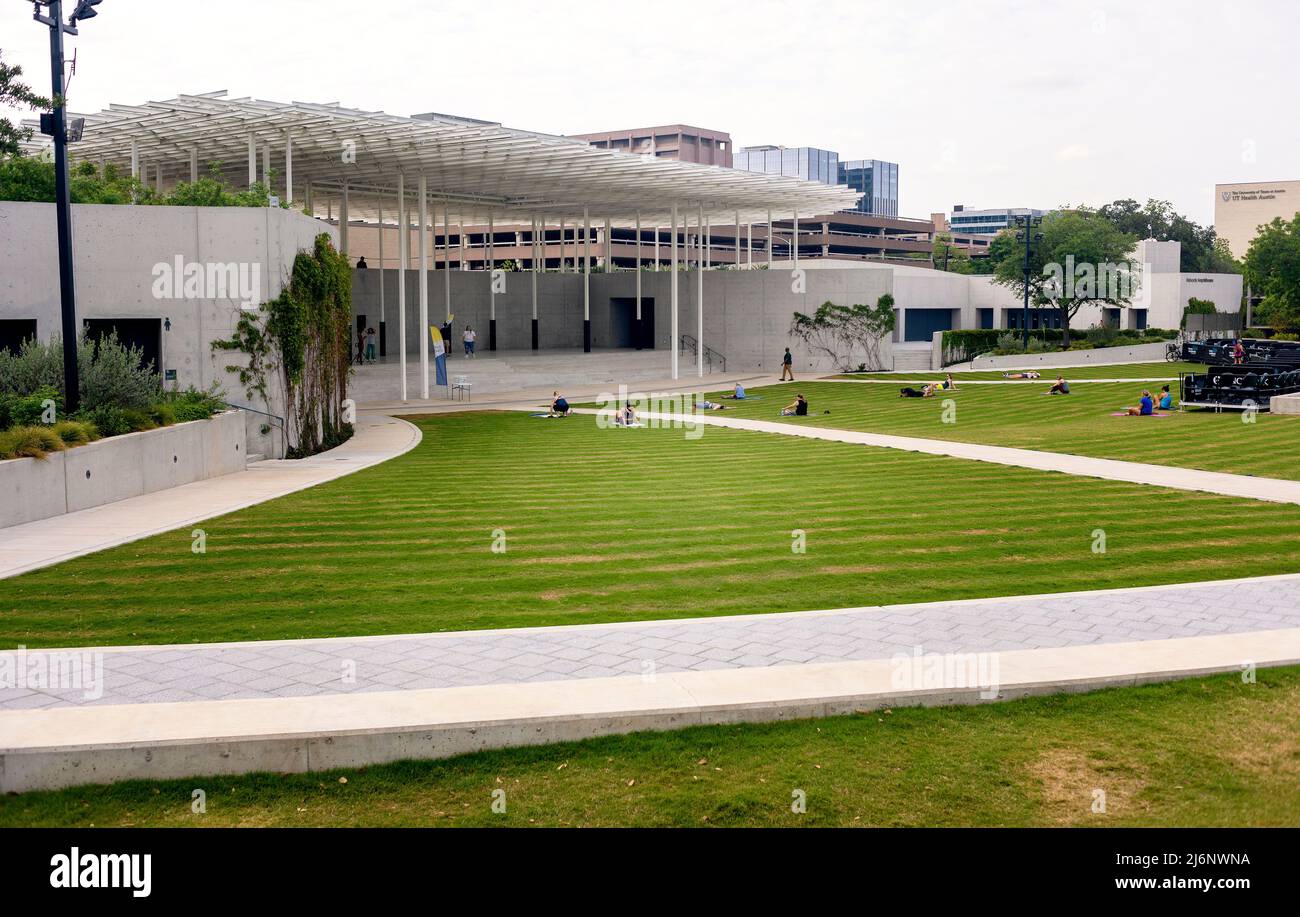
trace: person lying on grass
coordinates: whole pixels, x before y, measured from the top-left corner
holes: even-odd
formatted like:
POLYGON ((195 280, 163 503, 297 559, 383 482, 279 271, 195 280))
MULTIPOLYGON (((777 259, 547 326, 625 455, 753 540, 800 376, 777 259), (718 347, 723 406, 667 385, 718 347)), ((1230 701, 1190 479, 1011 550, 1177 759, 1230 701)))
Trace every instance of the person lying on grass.
POLYGON ((717 410, 719 411, 727 409, 727 406, 718 402, 714 402, 707 400, 701 400, 699 404, 700 409, 708 411, 717 410))
POLYGON ((1066 395, 1070 394, 1070 390, 1068 382, 1062 376, 1058 376, 1056 381, 1046 393, 1052 395, 1066 395))
POLYGON ((802 393, 796 395, 795 401, 783 408, 780 413, 781 416, 807 416, 808 412, 808 403, 802 393))
POLYGON ((1003 372, 1003 377, 1007 379, 1024 380, 1036 380, 1040 378, 1040 373, 1031 370, 1029 371, 1003 372))
POLYGON ((568 417, 572 410, 566 399, 557 392, 553 392, 553 399, 547 416, 556 417, 568 417))
POLYGON ((900 389, 900 397, 914 398, 931 397, 934 395, 934 387, 926 384, 921 391, 910 387, 904 387, 900 389))
POLYGON ((1138 407, 1129 407, 1125 409, 1125 413, 1129 416, 1152 416, 1154 412, 1154 403, 1150 391, 1144 389, 1138 407))

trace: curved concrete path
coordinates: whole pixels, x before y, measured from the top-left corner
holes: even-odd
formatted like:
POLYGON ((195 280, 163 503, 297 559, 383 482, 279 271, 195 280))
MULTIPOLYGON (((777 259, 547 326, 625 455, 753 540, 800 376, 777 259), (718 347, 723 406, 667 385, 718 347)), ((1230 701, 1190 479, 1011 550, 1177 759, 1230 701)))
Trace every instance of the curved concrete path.
POLYGON ((320 484, 367 468, 413 449, 422 439, 418 428, 404 420, 381 414, 359 414, 353 437, 337 448, 302 460, 270 460, 252 463, 244 471, 192 483, 72 513, 0 529, 0 579, 182 527, 320 484))
MULTIPOLYGON (((765 421, 706 413, 688 415, 660 412, 641 412, 641 418, 679 423, 686 421, 708 425, 939 455, 1068 474, 1275 502, 1300 504, 1300 481, 1257 477, 999 446, 835 429, 800 423, 765 421)), ((600 414, 600 409, 578 409, 575 413, 600 414)))

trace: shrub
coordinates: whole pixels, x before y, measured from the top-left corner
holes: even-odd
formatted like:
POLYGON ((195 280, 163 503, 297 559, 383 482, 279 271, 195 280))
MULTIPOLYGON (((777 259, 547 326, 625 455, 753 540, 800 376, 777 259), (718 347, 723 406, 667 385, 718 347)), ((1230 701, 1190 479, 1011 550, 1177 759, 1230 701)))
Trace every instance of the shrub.
POLYGON ((151 406, 149 413, 155 422, 160 426, 169 426, 177 422, 174 408, 170 403, 164 402, 160 402, 151 406))
POLYGON ((55 421, 62 412, 61 396, 53 387, 41 387, 31 394, 16 396, 0 396, 0 400, 4 400, 4 406, 0 410, 0 428, 11 426, 30 426, 45 423, 47 401, 53 401, 55 405, 55 421))
POLYGON ((78 412, 78 419, 92 424, 101 436, 109 437, 120 435, 131 432, 132 427, 123 409, 112 405, 101 405, 93 409, 78 412))
POLYGON ((134 408, 126 408, 121 410, 131 432, 135 432, 156 429, 159 425, 147 411, 134 408))
POLYGON ((94 342, 83 336, 78 347, 78 361, 82 404, 91 409, 107 403, 122 408, 147 409, 162 396, 161 383, 152 366, 141 366, 141 350, 120 343, 113 333, 94 342))
POLYGON ((93 425, 84 421, 64 420, 53 425, 53 431, 62 441, 67 446, 74 446, 86 444, 98 438, 98 433, 93 425))
POLYGON ((52 427, 40 426, 18 426, 0 434, 0 459, 9 459, 23 457, 44 458, 48 452, 64 450, 64 441, 58 436, 52 427))
POLYGON ((1274 335, 1272 339, 1282 341, 1296 341, 1300 340, 1300 334, 1289 332, 1279 332, 1274 335))

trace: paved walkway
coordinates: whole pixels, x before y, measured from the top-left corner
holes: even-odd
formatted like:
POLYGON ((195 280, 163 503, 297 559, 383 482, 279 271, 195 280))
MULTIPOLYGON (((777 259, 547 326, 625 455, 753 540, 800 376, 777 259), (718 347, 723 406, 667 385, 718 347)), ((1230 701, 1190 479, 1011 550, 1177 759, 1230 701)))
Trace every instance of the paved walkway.
MULTIPOLYGON (((1300 574, 1233 581, 1023 597, 682 620, 415 635, 179 646, 110 648, 102 652, 102 690, 17 687, 0 689, 0 710, 14 711, 88 705, 115 705, 297 697, 595 679, 610 677, 888 659, 896 654, 1002 652, 1171 639, 1300 628, 1300 574)), ((25 664, 51 663, 51 651, 26 651, 25 664)), ((0 712, 0 734, 8 722, 0 712)))
POLYGON ((0 529, 0 579, 188 525, 342 477, 405 453, 420 443, 421 432, 411 424, 386 415, 360 413, 353 437, 340 447, 303 460, 271 460, 252 463, 245 470, 72 513, 0 529))
MULTIPOLYGON (((687 415, 658 412, 641 412, 639 418, 678 422, 689 421, 701 424, 940 455, 1055 472, 1275 502, 1300 504, 1300 481, 1249 476, 998 446, 834 429, 803 424, 755 420, 708 413, 687 415)), ((599 409, 578 409, 576 413, 599 414, 599 409)))

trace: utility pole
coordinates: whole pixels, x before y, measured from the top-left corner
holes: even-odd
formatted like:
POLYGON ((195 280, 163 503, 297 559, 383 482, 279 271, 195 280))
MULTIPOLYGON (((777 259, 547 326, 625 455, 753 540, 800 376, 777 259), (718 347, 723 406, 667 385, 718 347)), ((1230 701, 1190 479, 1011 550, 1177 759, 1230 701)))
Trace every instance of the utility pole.
MULTIPOLYGON (((35 4, 34 19, 49 27, 53 112, 41 117, 41 131, 53 137, 54 153, 57 235, 61 301, 61 319, 64 366, 64 411, 70 415, 79 408, 79 377, 77 361, 78 328, 77 324, 73 268, 72 235, 67 147, 69 140, 64 94, 65 88, 63 34, 77 35, 77 19, 91 18, 97 15, 94 9, 102 0, 81 0, 65 25, 62 20, 62 0, 41 0, 48 9, 48 16, 40 14, 40 2, 35 4)), ((81 127, 78 123, 73 139, 79 139, 81 127)))

